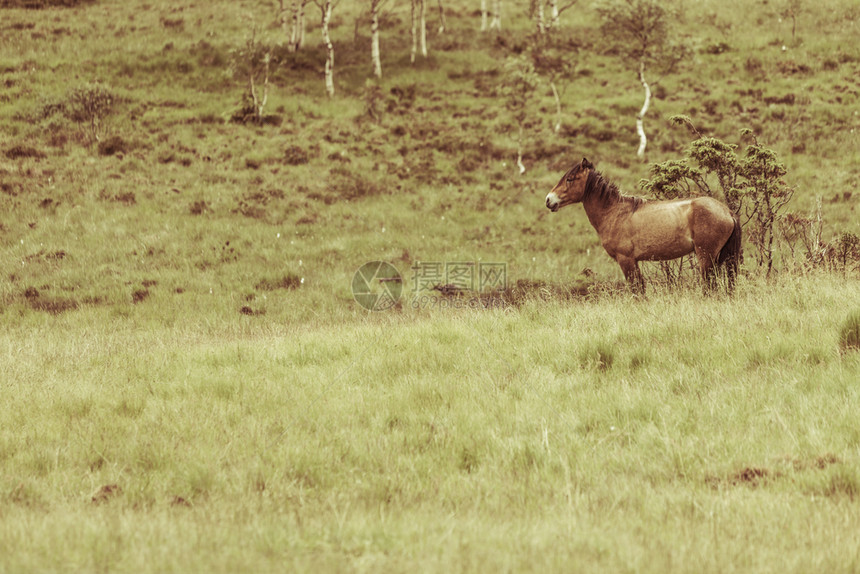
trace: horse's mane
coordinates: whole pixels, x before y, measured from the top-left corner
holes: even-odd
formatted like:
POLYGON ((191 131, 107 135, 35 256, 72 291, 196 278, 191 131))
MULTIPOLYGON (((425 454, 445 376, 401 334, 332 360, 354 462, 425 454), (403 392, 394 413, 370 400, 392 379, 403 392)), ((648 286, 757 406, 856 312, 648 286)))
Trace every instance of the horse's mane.
POLYGON ((611 182, 600 173, 596 171, 592 170, 588 175, 584 194, 584 198, 591 197, 596 197, 604 208, 620 203, 630 204, 633 212, 647 201, 642 197, 628 196, 621 193, 617 185, 611 182))

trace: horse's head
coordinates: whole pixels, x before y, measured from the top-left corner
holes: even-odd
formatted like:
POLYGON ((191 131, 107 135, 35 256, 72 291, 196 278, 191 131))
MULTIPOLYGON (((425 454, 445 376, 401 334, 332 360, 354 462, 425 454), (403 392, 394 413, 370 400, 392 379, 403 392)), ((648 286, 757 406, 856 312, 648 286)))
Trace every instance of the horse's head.
POLYGON ((546 205, 550 210, 554 212, 564 206, 582 201, 588 178, 589 173, 594 170, 594 166, 587 159, 583 158, 582 162, 576 165, 565 174, 558 183, 546 197, 546 205))

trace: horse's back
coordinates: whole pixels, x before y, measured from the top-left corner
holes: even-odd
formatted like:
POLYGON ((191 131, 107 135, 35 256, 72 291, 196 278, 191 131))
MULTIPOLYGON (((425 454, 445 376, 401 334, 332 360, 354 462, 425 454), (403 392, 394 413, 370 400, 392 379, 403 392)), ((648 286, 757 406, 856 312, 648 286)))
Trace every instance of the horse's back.
POLYGON ((647 201, 631 213, 622 233, 603 244, 614 258, 615 252, 624 253, 638 260, 664 260, 673 259, 693 252, 698 246, 710 251, 722 247, 734 228, 734 220, 730 210, 718 200, 707 196, 665 201, 647 201))
POLYGON ((734 228, 734 217, 730 209, 722 202, 712 197, 707 196, 703 196, 690 200, 692 223, 693 226, 700 225, 705 225, 729 232, 734 228))

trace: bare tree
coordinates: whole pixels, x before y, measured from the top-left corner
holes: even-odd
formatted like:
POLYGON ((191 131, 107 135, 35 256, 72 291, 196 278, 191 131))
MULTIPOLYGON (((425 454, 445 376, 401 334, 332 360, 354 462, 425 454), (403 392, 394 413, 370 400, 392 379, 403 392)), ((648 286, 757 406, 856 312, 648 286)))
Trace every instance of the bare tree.
POLYGON ((438 34, 440 35, 444 34, 446 27, 446 18, 443 5, 441 0, 437 0, 437 4, 439 12, 440 24, 438 30, 438 34))
POLYGON ((382 78, 382 71, 380 54, 379 35, 379 10, 381 6, 386 0, 371 0, 371 56, 374 76, 378 78, 382 78))
POLYGON ((537 33, 541 35, 559 26, 561 13, 575 5, 578 0, 570 0, 566 3, 560 6, 558 0, 530 0, 529 11, 531 17, 535 19, 537 33), (549 5, 550 18, 548 23, 546 20, 546 5, 549 5))
POLYGON ((288 39, 288 49, 291 53, 297 51, 303 47, 305 35, 305 7, 309 0, 291 0, 289 10, 284 0, 279 0, 279 13, 282 26, 285 35, 288 39))
POLYGON ((546 27, 544 21, 544 0, 532 0, 531 5, 531 11, 533 12, 536 22, 537 26, 537 30, 539 34, 544 34, 546 31, 546 27))
POLYGON ((792 22, 792 44, 796 44, 796 39, 797 21, 802 15, 805 10, 803 0, 786 0, 784 8, 781 13, 782 17, 790 19, 792 22))
POLYGON ((492 20, 489 25, 489 29, 496 29, 501 32, 501 8, 502 4, 501 0, 493 0, 492 20))
POLYGON ((488 17, 487 0, 481 0, 481 26, 480 30, 483 32, 488 30, 488 17))
POLYGON ((418 41, 417 30, 417 23, 418 21, 417 16, 418 4, 421 0, 411 0, 411 25, 410 29, 411 47, 410 62, 414 64, 416 58, 418 41))
POLYGON ((426 20, 426 4, 427 0, 420 0, 419 26, 420 44, 421 52, 422 56, 426 58, 428 54, 427 47, 426 20))
POLYGON ((531 104, 536 92, 540 79, 531 60, 525 55, 521 55, 514 58, 510 58, 506 61, 501 86, 501 92, 505 100, 505 104, 517 129, 517 165, 522 176, 527 169, 523 163, 523 148, 526 126, 529 116, 531 104))
POLYGON ((537 74, 546 80, 554 98, 556 109, 556 116, 553 126, 555 133, 560 132, 562 125, 562 110, 561 99, 566 83, 572 78, 577 60, 578 49, 567 44, 562 45, 553 41, 552 37, 548 34, 539 34, 532 37, 529 48, 534 68, 537 74))
POLYGON ((577 4, 577 0, 572 0, 560 6, 559 5, 558 0, 550 0, 551 14, 550 29, 559 27, 560 21, 560 14, 577 4))
POLYGON ((233 74, 244 78, 247 87, 242 97, 240 108, 233 115, 233 121, 261 123, 265 115, 264 110, 268 100, 269 87, 270 67, 272 60, 271 48, 258 39, 258 28, 253 24, 249 35, 243 45, 231 51, 231 61, 230 66, 233 74))
POLYGON ((411 27, 410 31, 412 42, 410 61, 414 64, 419 46, 419 44, 422 56, 426 58, 428 54, 427 48, 426 27, 426 0, 411 0, 411 27))
POLYGON ((644 128, 644 118, 650 106, 652 93, 650 88, 659 81, 649 81, 646 75, 652 68, 665 75, 672 71, 677 64, 687 55, 686 47, 674 39, 671 24, 677 17, 658 0, 611 0, 598 6, 597 10, 603 21, 602 32, 611 45, 623 56, 628 64, 636 69, 639 81, 644 91, 644 101, 636 119, 636 124, 640 142, 637 152, 637 157, 644 158, 647 140, 644 128))
POLYGON ((334 50, 329 31, 329 26, 331 19, 333 8, 336 3, 334 0, 314 0, 314 3, 321 9, 321 23, 323 44, 326 46, 325 82, 326 92, 329 97, 333 97, 335 92, 333 79, 334 63, 334 50))

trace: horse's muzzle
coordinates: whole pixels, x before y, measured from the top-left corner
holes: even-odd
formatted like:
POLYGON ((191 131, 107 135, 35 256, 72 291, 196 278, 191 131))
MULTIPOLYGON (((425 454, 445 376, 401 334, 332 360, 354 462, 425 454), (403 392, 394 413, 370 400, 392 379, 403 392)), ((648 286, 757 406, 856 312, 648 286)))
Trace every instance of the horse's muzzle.
POLYGON ((551 193, 546 199, 546 205, 552 212, 556 212, 559 208, 560 203, 557 198, 556 199, 551 193))

